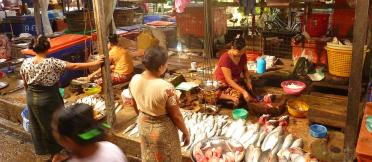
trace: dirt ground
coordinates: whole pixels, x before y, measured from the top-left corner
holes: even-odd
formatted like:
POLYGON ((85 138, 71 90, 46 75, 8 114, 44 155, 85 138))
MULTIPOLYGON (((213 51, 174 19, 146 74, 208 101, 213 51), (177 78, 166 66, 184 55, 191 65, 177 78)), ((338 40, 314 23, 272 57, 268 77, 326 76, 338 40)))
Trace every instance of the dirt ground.
POLYGON ((0 162, 35 162, 36 158, 33 152, 33 147, 31 142, 23 140, 20 136, 0 127, 0 162))

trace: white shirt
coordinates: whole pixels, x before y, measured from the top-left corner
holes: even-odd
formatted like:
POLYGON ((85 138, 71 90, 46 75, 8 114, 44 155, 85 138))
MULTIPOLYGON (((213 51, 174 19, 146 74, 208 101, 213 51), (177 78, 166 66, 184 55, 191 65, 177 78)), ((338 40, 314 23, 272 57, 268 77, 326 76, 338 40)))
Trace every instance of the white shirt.
POLYGON ((126 157, 119 147, 112 143, 110 142, 105 141, 101 142, 98 142, 99 147, 95 154, 89 157, 88 157, 81 159, 74 157, 73 157, 67 161, 70 162, 127 162, 127 158, 126 157))

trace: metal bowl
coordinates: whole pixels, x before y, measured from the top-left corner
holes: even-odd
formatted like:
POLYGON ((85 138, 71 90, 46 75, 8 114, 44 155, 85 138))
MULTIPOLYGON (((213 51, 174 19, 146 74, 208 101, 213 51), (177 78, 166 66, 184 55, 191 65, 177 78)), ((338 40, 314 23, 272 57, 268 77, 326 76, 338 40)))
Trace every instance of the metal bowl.
MULTIPOLYGON (((215 137, 211 138, 208 138, 200 141, 193 145, 191 152, 191 158, 193 162, 198 162, 194 156, 194 152, 196 148, 196 147, 201 146, 201 147, 205 146, 208 142, 210 142, 212 147, 222 147, 223 150, 228 150, 232 152, 232 151, 234 151, 229 149, 243 148, 242 153, 244 156, 245 152, 243 145, 239 142, 235 140, 229 138, 223 137, 215 137)), ((238 162, 242 161, 244 157, 243 155, 242 157, 238 162)), ((224 153, 227 151, 223 151, 224 153)))

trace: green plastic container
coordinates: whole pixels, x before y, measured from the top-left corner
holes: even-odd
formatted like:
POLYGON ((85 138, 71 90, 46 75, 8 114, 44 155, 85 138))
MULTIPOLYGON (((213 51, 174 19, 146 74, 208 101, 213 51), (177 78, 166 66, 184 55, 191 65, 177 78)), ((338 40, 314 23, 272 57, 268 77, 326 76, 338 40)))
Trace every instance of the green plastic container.
POLYGON ((232 115, 234 120, 243 119, 247 119, 249 113, 246 109, 242 108, 238 108, 240 109, 236 109, 232 111, 232 115))

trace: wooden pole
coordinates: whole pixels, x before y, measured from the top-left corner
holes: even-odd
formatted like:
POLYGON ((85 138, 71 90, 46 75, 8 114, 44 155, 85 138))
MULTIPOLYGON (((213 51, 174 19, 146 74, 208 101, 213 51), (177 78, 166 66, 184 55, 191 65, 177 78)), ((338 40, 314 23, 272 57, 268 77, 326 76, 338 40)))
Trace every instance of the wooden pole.
POLYGON ((37 35, 43 34, 42 27, 42 22, 40 10, 40 5, 39 0, 33 0, 34 9, 34 13, 35 23, 36 31, 37 35))
POLYGON ((105 14, 103 6, 104 1, 102 0, 93 0, 93 5, 95 21, 96 25, 97 35, 98 40, 97 41, 99 52, 99 53, 104 55, 105 56, 105 60, 104 65, 102 68, 103 84, 104 93, 106 110, 108 122, 112 127, 115 122, 114 99, 114 97, 112 89, 112 85, 110 68, 110 64, 108 51, 107 42, 107 27, 108 27, 105 20, 105 14))
POLYGON ((213 15, 212 11, 213 7, 213 1, 211 0, 204 0, 204 18, 205 16, 204 23, 204 54, 207 59, 209 59, 212 57, 213 51, 213 40, 214 42, 213 33, 214 35, 213 26, 213 15))
POLYGON ((359 114, 361 97, 361 93, 362 85, 361 87, 362 78, 363 64, 364 46, 366 42, 368 19, 369 0, 356 0, 355 17, 353 36, 352 62, 351 69, 351 74, 349 80, 348 102, 347 111, 347 115, 345 131, 345 150, 345 157, 344 161, 349 162, 354 161, 355 157, 355 149, 358 133, 359 114))

